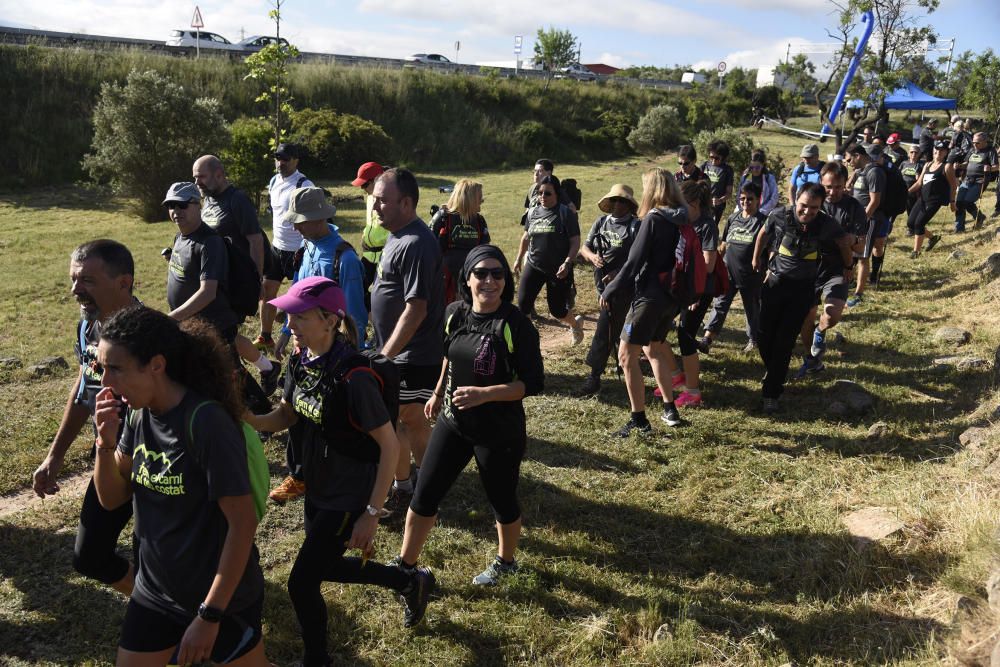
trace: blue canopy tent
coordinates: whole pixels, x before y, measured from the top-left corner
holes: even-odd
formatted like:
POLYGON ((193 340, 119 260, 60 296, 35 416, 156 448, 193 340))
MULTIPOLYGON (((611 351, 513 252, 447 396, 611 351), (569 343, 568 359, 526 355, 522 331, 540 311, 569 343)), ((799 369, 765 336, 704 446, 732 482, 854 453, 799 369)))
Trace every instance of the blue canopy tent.
POLYGON ((908 80, 904 85, 885 98, 885 108, 890 109, 915 110, 950 110, 958 107, 955 99, 938 98, 927 93, 908 80))

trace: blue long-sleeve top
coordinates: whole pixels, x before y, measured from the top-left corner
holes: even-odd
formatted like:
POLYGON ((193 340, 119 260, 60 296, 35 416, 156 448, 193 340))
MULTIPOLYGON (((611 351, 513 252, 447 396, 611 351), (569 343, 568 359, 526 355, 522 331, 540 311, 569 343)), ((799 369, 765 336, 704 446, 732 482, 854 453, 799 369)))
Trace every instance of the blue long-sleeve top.
MULTIPOLYGON (((360 260, 354 250, 349 248, 342 252, 339 259, 339 267, 338 282, 345 295, 347 310, 357 325, 360 340, 364 341, 368 318, 368 314, 364 299, 363 268, 360 260)), ((321 276, 334 279, 334 261, 337 247, 344 241, 335 225, 329 224, 330 234, 314 241, 306 239, 304 243, 305 247, 302 263, 292 283, 308 277, 321 276)), ((286 325, 285 332, 289 333, 286 325)))

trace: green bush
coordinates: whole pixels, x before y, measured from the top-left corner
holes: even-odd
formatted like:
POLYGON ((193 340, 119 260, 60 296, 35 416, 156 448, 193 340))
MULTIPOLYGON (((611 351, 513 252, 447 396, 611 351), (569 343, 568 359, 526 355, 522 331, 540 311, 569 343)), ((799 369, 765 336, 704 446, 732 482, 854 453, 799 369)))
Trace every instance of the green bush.
MULTIPOLYGON (((711 141, 718 140, 724 141, 729 145, 730 153, 727 162, 733 168, 737 178, 749 164, 751 155, 755 147, 749 133, 740 128, 724 127, 716 130, 705 130, 697 134, 692 142, 699 156, 706 158, 709 152, 708 145, 711 141)), ((781 181, 786 175, 786 168, 780 155, 776 152, 766 152, 767 159, 766 164, 769 170, 774 174, 780 189, 781 181)))
POLYGON ((261 204, 261 193, 268 184, 275 171, 271 148, 272 128, 269 122, 263 119, 242 117, 233 122, 230 127, 231 143, 221 156, 229 178, 235 185, 250 194, 259 211, 261 204))
POLYGON ((378 124, 355 115, 339 113, 329 108, 317 109, 304 109, 292 113, 292 140, 306 148, 305 165, 314 173, 331 176, 345 176, 356 170, 358 165, 369 160, 388 162, 387 158, 392 152, 392 140, 378 124))
POLYGON ((683 123, 676 107, 665 105, 659 105, 649 110, 640 120, 636 128, 629 133, 627 139, 629 146, 639 152, 649 154, 657 154, 675 147, 680 143, 683 127, 683 123))
POLYGON ((190 180, 192 162, 200 155, 220 152, 230 138, 217 99, 195 97, 181 86, 155 71, 140 72, 132 70, 124 86, 110 82, 102 85, 100 98, 94 111, 94 134, 90 153, 84 156, 83 165, 93 179, 110 184, 115 193, 134 198, 135 211, 147 222, 166 218, 161 202, 169 186, 175 181, 190 180))
POLYGON ((526 155, 553 155, 556 148, 556 138, 552 130, 546 125, 538 121, 528 120, 519 124, 514 133, 517 140, 524 149, 526 155))

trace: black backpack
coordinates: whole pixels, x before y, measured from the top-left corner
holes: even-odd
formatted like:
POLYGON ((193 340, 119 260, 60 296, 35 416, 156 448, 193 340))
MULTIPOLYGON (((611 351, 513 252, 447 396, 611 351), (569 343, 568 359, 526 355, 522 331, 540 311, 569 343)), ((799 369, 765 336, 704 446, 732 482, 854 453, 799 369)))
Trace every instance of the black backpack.
POLYGON ((445 333, 446 337, 456 336, 460 333, 475 333, 492 336, 495 349, 502 352, 498 355, 502 359, 509 381, 513 381, 517 377, 512 364, 514 349, 514 344, 517 339, 517 328, 510 318, 514 307, 511 303, 502 303, 498 311, 501 316, 488 321, 487 325, 473 325, 468 318, 472 306, 460 301, 461 304, 445 322, 445 333))
POLYGON ((567 196, 574 205, 578 211, 582 208, 582 193, 577 184, 576 179, 569 178, 561 181, 561 187, 567 196))
POLYGON ((223 237, 226 245, 228 258, 228 269, 226 293, 229 299, 231 309, 239 316, 245 319, 256 315, 258 309, 260 296, 261 277, 256 265, 250 255, 237 247, 229 237, 223 237))
POLYGON ((899 169, 882 167, 876 164, 876 168, 881 168, 886 176, 886 189, 883 193, 877 210, 890 218, 897 216, 906 211, 908 195, 908 189, 904 179, 899 169))

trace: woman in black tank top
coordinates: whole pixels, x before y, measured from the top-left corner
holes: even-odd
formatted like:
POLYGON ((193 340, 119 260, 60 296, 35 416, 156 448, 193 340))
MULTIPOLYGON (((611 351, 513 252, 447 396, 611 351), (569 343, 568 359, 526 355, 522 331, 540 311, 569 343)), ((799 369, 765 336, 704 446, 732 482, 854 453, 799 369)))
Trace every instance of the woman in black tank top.
POLYGON ((944 204, 949 202, 952 213, 955 209, 955 194, 957 186, 953 165, 946 162, 948 151, 947 142, 938 141, 935 145, 933 160, 925 165, 917 179, 909 189, 910 193, 920 195, 909 214, 907 222, 908 231, 914 238, 913 251, 910 258, 917 258, 925 240, 927 240, 927 251, 931 250, 940 238, 940 235, 930 235, 927 231, 927 226, 944 204))

